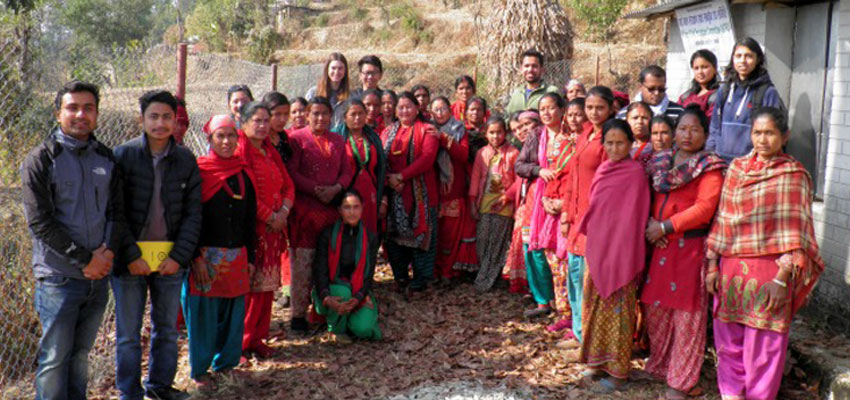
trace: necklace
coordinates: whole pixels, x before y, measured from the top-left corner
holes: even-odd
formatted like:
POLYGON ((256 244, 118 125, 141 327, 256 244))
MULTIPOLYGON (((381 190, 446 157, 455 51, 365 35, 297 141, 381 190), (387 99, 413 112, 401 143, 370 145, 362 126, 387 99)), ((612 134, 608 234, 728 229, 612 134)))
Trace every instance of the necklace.
POLYGON ((314 142, 319 149, 323 156, 326 158, 330 157, 330 145, 327 139, 322 135, 316 135, 311 133, 314 142), (318 136, 322 136, 322 142, 324 142, 324 145, 319 142, 318 136))
POLYGON ((363 167, 369 164, 371 155, 370 150, 370 145, 368 140, 361 138, 363 144, 365 156, 365 162, 359 152, 358 146, 356 141, 353 135, 349 135, 349 143, 352 149, 352 151, 357 162, 361 167, 363 167))

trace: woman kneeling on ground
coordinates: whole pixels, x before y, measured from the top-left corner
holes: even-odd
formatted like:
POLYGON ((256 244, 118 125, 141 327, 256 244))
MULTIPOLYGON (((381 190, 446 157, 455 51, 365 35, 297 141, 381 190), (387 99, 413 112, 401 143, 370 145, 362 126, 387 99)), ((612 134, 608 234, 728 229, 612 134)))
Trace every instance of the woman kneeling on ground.
POLYGON ((316 256, 313 263, 313 272, 315 287, 312 296, 317 313, 326 317, 328 330, 336 335, 338 341, 342 343, 350 342, 349 334, 361 339, 381 340, 382 334, 377 324, 378 316, 377 304, 370 292, 376 263, 372 254, 376 254, 378 242, 375 234, 369 233, 361 219, 364 204, 359 193, 352 189, 345 192, 338 210, 341 217, 334 224, 322 231, 318 239, 316 256))

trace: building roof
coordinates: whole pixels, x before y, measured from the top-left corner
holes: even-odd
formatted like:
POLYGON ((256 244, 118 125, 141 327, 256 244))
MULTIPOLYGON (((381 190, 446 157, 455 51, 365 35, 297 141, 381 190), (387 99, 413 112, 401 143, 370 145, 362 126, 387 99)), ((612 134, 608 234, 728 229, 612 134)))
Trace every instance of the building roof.
POLYGON ((706 1, 704 0, 665 0, 653 6, 640 10, 628 13, 623 16, 625 18, 648 18, 655 15, 668 13, 680 8, 706 1))

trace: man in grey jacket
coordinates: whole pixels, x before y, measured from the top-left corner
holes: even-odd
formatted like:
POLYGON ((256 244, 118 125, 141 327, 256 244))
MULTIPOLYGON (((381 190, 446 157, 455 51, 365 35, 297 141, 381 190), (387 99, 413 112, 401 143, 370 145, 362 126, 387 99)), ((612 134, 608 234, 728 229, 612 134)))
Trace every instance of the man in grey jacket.
POLYGON ((35 305, 43 329, 37 356, 38 366, 35 381, 37 399, 85 399, 88 376, 88 356, 97 334, 108 299, 108 282, 105 278, 112 268, 113 250, 119 248, 123 223, 120 173, 117 168, 111 151, 91 135, 97 124, 99 94, 96 86, 74 80, 58 91, 54 104, 59 126, 52 131, 46 140, 28 155, 21 169, 24 210, 33 239, 32 263, 36 280, 35 305))

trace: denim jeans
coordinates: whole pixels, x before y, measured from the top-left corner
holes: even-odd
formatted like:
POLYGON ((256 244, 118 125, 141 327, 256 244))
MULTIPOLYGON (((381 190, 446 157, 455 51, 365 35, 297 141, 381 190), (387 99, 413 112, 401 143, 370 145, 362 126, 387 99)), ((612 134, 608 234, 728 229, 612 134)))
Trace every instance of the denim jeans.
POLYGON ((108 284, 106 279, 96 281, 55 276, 47 276, 37 280, 34 297, 35 305, 42 327, 42 334, 37 355, 38 365, 35 381, 37 399, 85 399, 88 379, 88 356, 97 335, 108 300, 108 284))
POLYGON ((147 276, 137 276, 126 274, 111 277, 115 301, 117 352, 116 350, 116 384, 123 400, 143 399, 144 391, 141 385, 141 363, 142 357, 141 332, 148 291, 150 291, 152 332, 150 342, 149 369, 145 387, 149 389, 159 389, 171 387, 177 370, 178 352, 176 323, 180 305, 181 287, 186 273, 183 267, 175 275, 163 276, 158 273, 147 276))

